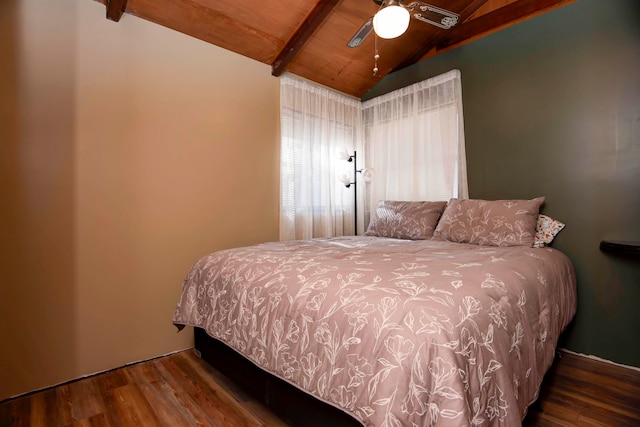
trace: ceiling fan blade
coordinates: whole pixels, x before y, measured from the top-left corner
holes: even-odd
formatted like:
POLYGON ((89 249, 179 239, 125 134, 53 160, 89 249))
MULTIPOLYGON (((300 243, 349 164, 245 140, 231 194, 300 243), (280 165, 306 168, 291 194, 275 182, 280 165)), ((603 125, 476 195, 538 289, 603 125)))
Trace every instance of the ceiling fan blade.
POLYGON ((357 47, 362 44, 362 43, 371 32, 373 29, 373 17, 370 17, 360 28, 350 40, 347 44, 348 47, 353 48, 357 47))
POLYGON ((406 6, 406 7, 412 14, 414 18, 419 20, 444 29, 449 29, 457 24, 459 19, 459 15, 450 11, 436 7, 420 1, 415 1, 406 6))

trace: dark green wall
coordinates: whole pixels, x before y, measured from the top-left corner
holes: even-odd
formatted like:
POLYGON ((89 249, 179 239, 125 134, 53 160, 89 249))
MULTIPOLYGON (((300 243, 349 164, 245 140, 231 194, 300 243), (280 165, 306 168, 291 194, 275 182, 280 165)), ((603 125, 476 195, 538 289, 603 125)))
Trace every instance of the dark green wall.
POLYGON ((559 345, 574 351, 594 355, 620 363, 640 367, 640 258, 630 259, 605 254, 598 249, 601 239, 640 240, 640 0, 580 0, 570 4, 425 61, 387 77, 365 96, 364 100, 453 69, 461 70, 470 197, 492 199, 546 197, 543 212, 568 224, 552 244, 573 259, 578 278, 578 314, 559 345))

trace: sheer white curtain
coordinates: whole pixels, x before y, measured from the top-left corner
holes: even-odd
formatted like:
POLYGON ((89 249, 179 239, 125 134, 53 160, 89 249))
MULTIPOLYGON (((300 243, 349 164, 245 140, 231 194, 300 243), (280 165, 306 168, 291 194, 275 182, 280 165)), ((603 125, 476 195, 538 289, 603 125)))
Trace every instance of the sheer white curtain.
POLYGON ((367 101, 362 104, 364 133, 365 163, 372 171, 372 179, 368 186, 363 214, 366 223, 370 212, 374 212, 378 200, 448 200, 452 197, 468 198, 460 70, 452 71, 367 101))
POLYGON ((280 239, 285 240, 346 235, 354 235, 354 191, 358 191, 358 229, 362 234, 379 200, 447 200, 452 197, 468 198, 460 71, 455 70, 362 103, 356 99, 289 75, 281 76, 281 184, 280 239), (371 181, 365 183, 363 175, 358 174, 358 187, 346 188, 337 178, 344 174, 353 176, 353 164, 339 159, 339 153, 346 148, 352 154, 357 151, 358 169, 365 169, 371 181))
POLYGON ((343 174, 353 175, 352 164, 340 159, 338 154, 346 148, 351 153, 356 150, 361 128, 361 102, 356 99, 289 75, 283 75, 281 79, 280 99, 281 121, 281 173, 280 240, 305 239, 316 237, 328 237, 354 234, 354 187, 347 188, 338 179, 343 174))

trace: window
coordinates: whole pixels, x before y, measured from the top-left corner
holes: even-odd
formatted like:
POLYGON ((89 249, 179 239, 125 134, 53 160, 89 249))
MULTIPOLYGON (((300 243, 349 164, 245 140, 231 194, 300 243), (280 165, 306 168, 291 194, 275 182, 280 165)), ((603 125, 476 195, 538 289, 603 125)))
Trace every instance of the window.
POLYGON ((364 202, 364 209, 358 209, 359 231, 366 227, 371 212, 379 200, 447 200, 451 197, 468 197, 464 143, 460 73, 456 70, 362 103, 358 100, 305 81, 286 75, 281 78, 281 195, 280 240, 303 239, 354 234, 354 191, 358 190, 357 199, 364 202), (367 168, 372 179, 363 187, 364 180, 359 177, 357 189, 345 187, 337 178, 344 174, 353 175, 353 165, 339 158, 339 152, 345 149, 358 152, 358 168, 367 168))
POLYGON ((280 240, 303 239, 354 234, 353 225, 353 190, 347 189, 338 179, 348 168, 348 164, 338 159, 340 150, 354 148, 360 126, 360 101, 290 76, 283 76, 281 80, 281 191, 280 240))

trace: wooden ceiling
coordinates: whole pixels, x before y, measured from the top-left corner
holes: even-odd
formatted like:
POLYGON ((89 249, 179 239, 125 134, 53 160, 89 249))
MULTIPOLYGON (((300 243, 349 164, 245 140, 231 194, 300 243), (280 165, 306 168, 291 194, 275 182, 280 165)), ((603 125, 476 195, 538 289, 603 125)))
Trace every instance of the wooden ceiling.
POLYGON ((363 24, 380 9, 373 0, 189 0, 99 0, 106 6, 106 18, 118 22, 124 13, 134 15, 269 65, 275 77, 286 71, 350 95, 360 98, 386 75, 505 27, 576 0, 425 0, 431 5, 451 11, 460 15, 459 23, 448 31, 412 18, 406 33, 396 39, 388 40, 378 38, 372 33, 357 48, 348 48, 347 43, 363 24), (379 53, 378 72, 373 74, 376 38, 379 53))

